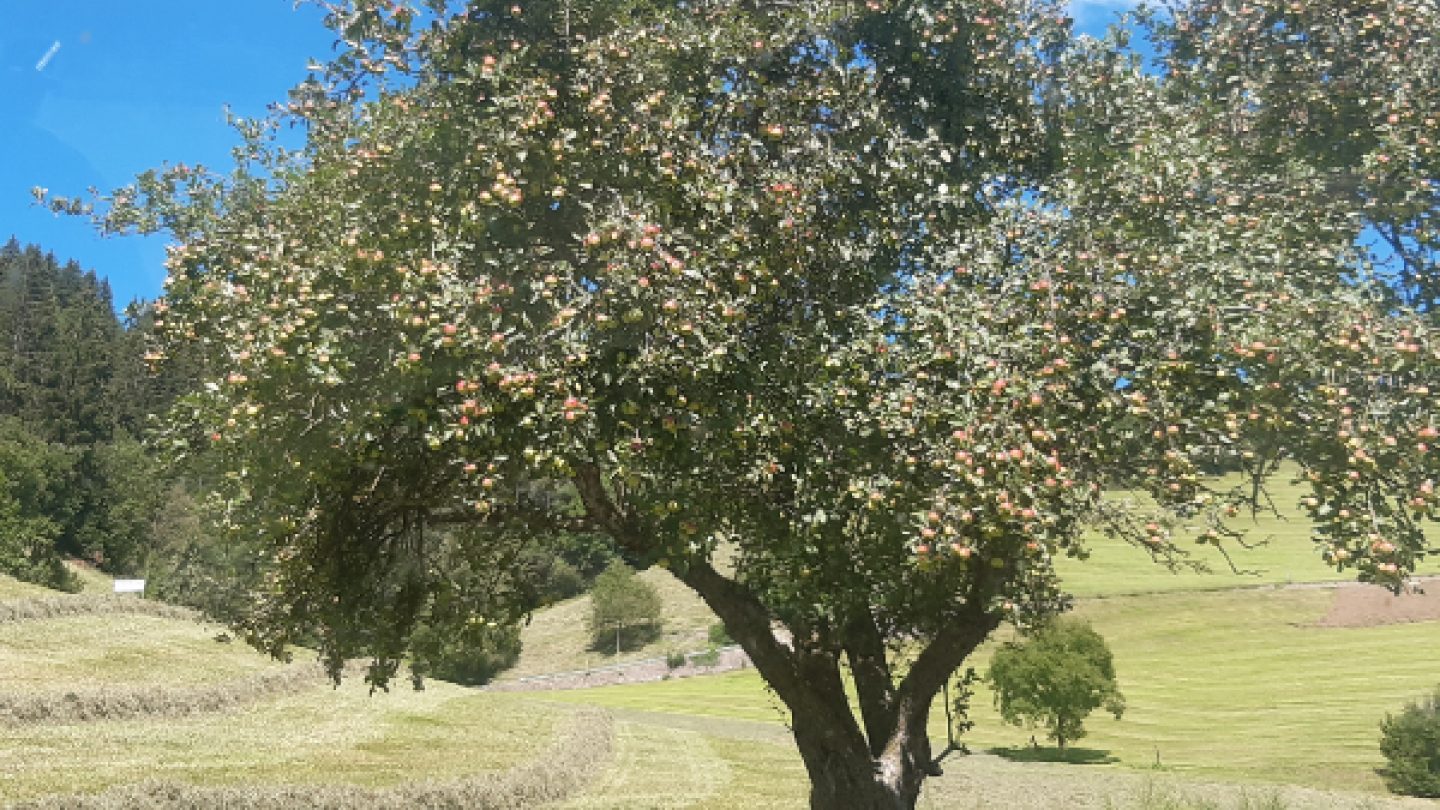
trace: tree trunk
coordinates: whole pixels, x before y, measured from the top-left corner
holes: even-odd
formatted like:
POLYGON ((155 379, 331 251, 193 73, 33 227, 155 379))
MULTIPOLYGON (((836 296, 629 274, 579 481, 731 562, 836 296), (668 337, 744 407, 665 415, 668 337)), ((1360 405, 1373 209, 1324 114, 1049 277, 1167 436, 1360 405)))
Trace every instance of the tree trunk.
POLYGON ((925 777, 940 772, 932 761, 927 726, 931 702, 947 678, 993 628, 996 621, 977 613, 976 624, 943 634, 916 658, 900 686, 862 688, 858 696, 867 725, 863 731, 853 712, 840 669, 841 649, 793 637, 789 647, 776 640, 766 608, 739 584, 718 574, 709 565, 693 564, 680 577, 708 603, 790 711, 792 731, 812 785, 811 810, 913 810, 925 777))
MULTIPOLYGON (((873 617, 863 613, 845 627, 800 628, 792 625, 789 645, 776 638, 769 609, 743 584, 720 574, 707 561, 689 560, 675 573, 709 605, 791 713, 792 732, 812 783, 811 810, 913 810, 925 777, 940 772, 933 760, 926 727, 931 703, 951 675, 999 624, 1000 618, 985 611, 984 581, 977 579, 965 612, 932 637, 898 682, 886 658, 885 642, 873 617), (841 669, 842 656, 850 657, 865 726, 863 730, 851 707, 841 669)), ((626 548, 641 554, 653 552, 654 542, 641 521, 610 499, 598 465, 578 466, 575 484, 589 517, 626 548)))
POLYGON ((793 721, 793 733, 811 782, 810 808, 816 810, 913 810, 929 767, 929 741, 922 732, 916 740, 898 729, 880 757, 871 756, 865 737, 858 734, 850 737, 834 724, 829 729, 823 720, 796 714, 793 721))

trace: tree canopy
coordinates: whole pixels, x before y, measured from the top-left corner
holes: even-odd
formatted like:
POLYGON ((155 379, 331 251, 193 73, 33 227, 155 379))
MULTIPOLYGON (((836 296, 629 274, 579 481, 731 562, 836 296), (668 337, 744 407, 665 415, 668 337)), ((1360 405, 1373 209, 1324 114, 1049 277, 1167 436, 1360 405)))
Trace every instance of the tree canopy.
POLYGON ((1118 719, 1124 714, 1125 702, 1117 683, 1113 657, 1103 638, 1088 623, 1077 620, 1052 618, 1033 627, 1024 639, 1005 643, 994 653, 986 678, 994 691, 994 700, 1005 722, 1017 725, 1043 726, 1062 752, 1068 744, 1086 736, 1083 721, 1096 709, 1103 707, 1118 719))
POLYGON ((511 621, 524 609, 511 549, 554 531, 603 531, 636 563, 666 565, 708 602, 788 709, 818 807, 911 807, 935 762, 924 730, 935 694, 1001 622, 1031 623, 1065 608, 1052 559, 1084 553, 1083 532, 1098 525, 1168 564, 1184 564, 1183 538, 1233 547, 1247 542, 1235 516, 1267 505, 1262 484, 1285 457, 1302 465, 1325 559, 1396 588, 1427 548, 1419 527, 1434 503, 1432 270, 1437 56, 1429 1, 1191 3, 1135 19, 1160 57, 1150 72, 1122 29, 1101 40, 1075 36, 1059 5, 1028 0, 713 1, 579 0, 405 4, 355 0, 325 4, 342 48, 265 121, 240 121, 239 166, 227 176, 176 164, 104 199, 94 213, 109 231, 168 229, 175 237, 152 361, 182 358, 203 368, 205 385, 172 410, 166 447, 224 472, 233 524, 268 543, 270 572, 246 626, 251 641, 280 654, 295 639, 318 637, 333 665, 358 652, 377 656, 372 679, 386 680, 415 621, 511 621), (1214 459, 1241 467, 1255 486, 1222 490, 1199 471, 1214 459), (1147 490, 1163 511, 1144 515, 1102 497, 1117 486, 1147 490), (462 523, 466 575, 428 563, 462 523), (576 494, 580 508, 557 509, 528 493, 548 481, 576 494), (271 136, 286 123, 303 128, 305 147, 287 152, 271 136), (1371 232, 1392 244, 1381 266, 1362 246, 1371 232), (852 674, 860 713, 850 710, 841 665, 852 674))
POLYGON ((613 634, 615 654, 621 654, 622 636, 627 629, 632 631, 643 626, 657 629, 662 617, 662 606, 658 592, 648 583, 638 578, 632 568, 617 559, 596 578, 591 594, 592 606, 589 628, 597 643, 604 643, 613 634))

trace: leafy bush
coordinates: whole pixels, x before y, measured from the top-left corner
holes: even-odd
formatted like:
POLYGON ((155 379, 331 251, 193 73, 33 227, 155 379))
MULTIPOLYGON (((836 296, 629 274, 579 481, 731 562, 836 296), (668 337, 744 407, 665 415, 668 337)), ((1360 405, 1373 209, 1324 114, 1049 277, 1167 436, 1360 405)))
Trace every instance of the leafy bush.
POLYGON ((686 665, 687 661, 687 656, 684 651, 677 649, 672 649, 667 651, 665 656, 667 667, 672 670, 680 668, 686 665))
POLYGON ((467 685, 483 685, 517 662, 521 651, 520 629, 517 625, 478 623, 457 634, 447 633, 428 624, 419 625, 411 636, 411 657, 409 665, 412 681, 418 690, 426 677, 467 685))
POLYGON ((707 651, 690 656, 690 663, 698 667, 710 667, 717 666, 720 661, 720 653, 718 649, 712 648, 707 651))
POLYGON ((709 641, 712 645, 721 646, 730 646, 736 643, 725 628, 724 624, 716 622, 710 626, 708 634, 709 641))
POLYGON ((617 656, 624 646, 648 639, 658 633, 662 607, 659 595, 651 585, 635 576, 635 571, 622 561, 616 560, 597 578, 592 593, 592 611, 588 625, 596 646, 608 646, 612 633, 617 656))
POLYGON ((1388 763, 1382 774, 1387 786, 1393 793, 1428 798, 1440 798, 1440 687, 1435 693, 1418 703, 1409 703, 1398 716, 1388 715, 1381 725, 1382 733, 1380 747, 1388 763))
POLYGON ((1044 726, 1061 751, 1071 742, 1086 735, 1082 722, 1094 709, 1103 707, 1118 719, 1123 715, 1124 701, 1116 682, 1112 655, 1103 639, 1086 621, 1054 619, 1033 629, 1023 642, 1009 642, 995 652, 987 678, 995 694, 995 702, 1006 722, 1016 725, 1044 726))

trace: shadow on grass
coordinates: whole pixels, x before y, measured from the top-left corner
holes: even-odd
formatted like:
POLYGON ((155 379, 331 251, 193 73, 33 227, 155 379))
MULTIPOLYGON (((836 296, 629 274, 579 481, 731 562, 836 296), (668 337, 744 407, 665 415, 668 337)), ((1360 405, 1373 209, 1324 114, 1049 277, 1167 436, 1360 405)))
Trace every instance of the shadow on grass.
POLYGON ((1021 746, 1017 747, 996 747, 987 750, 993 754, 1015 762, 1055 762, 1082 765, 1093 765, 1112 764, 1120 761, 1118 757, 1111 754, 1108 750, 1079 747, 1070 747, 1063 751, 1054 747, 1046 746, 1037 748, 1032 746, 1021 746))

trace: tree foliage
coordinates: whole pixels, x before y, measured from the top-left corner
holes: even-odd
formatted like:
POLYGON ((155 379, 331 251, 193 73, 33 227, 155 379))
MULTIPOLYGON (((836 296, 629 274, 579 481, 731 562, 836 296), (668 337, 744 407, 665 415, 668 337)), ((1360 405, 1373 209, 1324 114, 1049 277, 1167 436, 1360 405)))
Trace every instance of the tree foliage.
POLYGON ((1126 538, 1164 564, 1185 564, 1184 537, 1230 549, 1248 542, 1234 517, 1267 506, 1263 483, 1284 456, 1300 462, 1325 559, 1396 588, 1428 549, 1418 525, 1434 504, 1433 388, 1439 353, 1428 308, 1437 78, 1431 1, 1183 3, 1100 40, 1074 36, 1058 6, 1036 0, 893 0, 826 2, 579 0, 403 4, 356 0, 324 4, 343 46, 269 120, 240 122, 239 166, 227 176, 178 163, 104 199, 95 215, 109 231, 168 229, 176 237, 151 360, 194 364, 206 384, 172 410, 165 446, 221 473, 231 521, 267 549, 265 582, 244 625, 251 642, 280 654, 294 639, 317 637, 334 664, 359 651, 378 656, 372 678, 386 679, 415 621, 512 622, 526 610, 522 548, 555 531, 603 532, 636 563, 666 565, 707 601, 789 709, 817 807, 909 807, 936 765, 924 730, 933 698, 970 653, 1004 620, 1035 621, 1065 608, 1052 559, 1084 553, 1083 532, 1092 525, 1126 538), (1385 272, 1360 245, 1369 230, 1396 234, 1404 272, 1385 272), (1163 511, 1146 515, 1101 497, 1112 486, 1148 491, 1163 511), (1253 486, 1224 490, 1199 472, 1219 459, 1242 468, 1253 486), (286 152, 269 135, 286 123, 304 128, 305 148, 286 152), (1149 38, 1162 70, 1151 74, 1128 43, 1132 32, 1149 38), (477 576, 455 579, 431 561, 455 552, 477 576), (574 493, 578 509, 534 498, 536 490, 574 493), (851 712, 840 663, 852 672, 860 712, 851 712), (457 550, 447 527, 472 527, 457 550))
POLYGON ((1387 767, 1382 771, 1387 787, 1393 792, 1405 795, 1432 798, 1440 797, 1440 695, 1433 695, 1419 702, 1409 704, 1398 716, 1388 715, 1381 725, 1380 750, 1387 760, 1387 767))
POLYGON ((0 499, 14 507, 14 521, 0 531, 0 542, 13 550, 0 563, 0 571, 54 587, 74 587, 60 561, 63 556, 85 557, 114 572, 138 573, 148 552, 148 532, 161 496, 157 467, 134 438, 145 428, 146 414, 168 401, 159 389, 166 381, 144 370, 141 314, 128 322, 116 317, 108 283, 73 262, 63 263, 34 245, 22 247, 14 238, 0 248, 0 439, 0 499))
POLYGON ((1062 752, 1068 744, 1086 736, 1083 721, 1096 709, 1102 707, 1120 720, 1126 704, 1117 684, 1112 655, 1103 638, 1088 623, 1071 619, 1050 619, 1033 628, 1022 641, 1008 642, 995 652, 986 679, 993 690, 995 703, 1005 722, 1016 725, 1043 726, 1062 752))
POLYGON ((410 639, 411 656, 409 666, 412 681, 417 689, 423 688, 425 678, 433 678, 466 685, 483 685, 518 662, 521 650, 520 630, 517 625, 478 624, 459 634, 442 633, 422 623, 410 639))
POLYGON ((596 579, 590 594, 592 608, 588 626, 598 645, 613 637, 616 655, 622 651, 622 638, 628 630, 632 637, 639 629, 658 630, 662 615, 662 605, 658 592, 648 583, 637 577, 633 569, 617 559, 596 579))

